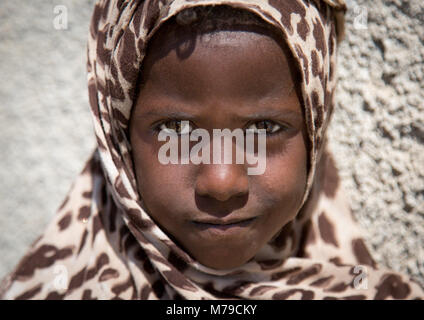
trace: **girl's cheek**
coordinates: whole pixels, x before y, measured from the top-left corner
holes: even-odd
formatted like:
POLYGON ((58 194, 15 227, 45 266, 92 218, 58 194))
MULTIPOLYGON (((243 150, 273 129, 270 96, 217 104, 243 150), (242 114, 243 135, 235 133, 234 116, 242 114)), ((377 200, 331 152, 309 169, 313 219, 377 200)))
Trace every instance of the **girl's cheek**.
POLYGON ((306 158, 301 157, 299 158, 279 154, 267 158, 267 168, 265 172, 262 176, 257 176, 251 178, 252 184, 256 190, 261 196, 277 206, 283 206, 287 208, 297 208, 301 201, 306 187, 306 179, 307 175, 306 168, 306 158))

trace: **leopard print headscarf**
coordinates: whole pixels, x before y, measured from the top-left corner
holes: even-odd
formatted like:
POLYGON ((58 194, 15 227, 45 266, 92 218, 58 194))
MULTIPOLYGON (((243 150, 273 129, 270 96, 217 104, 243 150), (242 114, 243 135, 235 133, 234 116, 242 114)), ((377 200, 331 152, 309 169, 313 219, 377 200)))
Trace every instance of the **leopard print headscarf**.
POLYGON ((37 240, 13 272, 2 281, 0 296, 4 299, 211 299, 230 298, 253 299, 416 299, 424 296, 419 286, 406 276, 379 268, 369 254, 343 197, 335 165, 325 142, 325 133, 333 108, 337 43, 343 32, 343 14, 346 9, 343 0, 195 0, 99 0, 95 6, 89 34, 88 49, 88 83, 90 102, 98 145, 44 234, 37 240), (281 32, 291 51, 302 76, 301 90, 310 148, 309 155, 310 164, 303 206, 294 220, 290 222, 246 264, 230 270, 215 270, 200 264, 174 242, 148 215, 138 194, 131 158, 131 149, 127 133, 137 80, 149 40, 163 23, 188 8, 208 5, 226 5, 249 11, 281 32))

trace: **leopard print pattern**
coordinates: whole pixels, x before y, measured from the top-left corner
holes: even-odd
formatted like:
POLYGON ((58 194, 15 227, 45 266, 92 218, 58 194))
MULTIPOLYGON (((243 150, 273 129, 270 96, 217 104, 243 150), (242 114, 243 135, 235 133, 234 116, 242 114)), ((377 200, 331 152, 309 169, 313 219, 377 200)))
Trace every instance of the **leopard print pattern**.
POLYGON ((407 276, 379 268, 370 255, 345 201, 334 161, 325 139, 325 134, 333 109, 333 94, 336 83, 336 64, 337 44, 343 33, 343 14, 346 8, 342 0, 222 0, 99 0, 95 6, 90 28, 87 54, 88 84, 90 102, 98 146, 73 184, 65 200, 42 236, 37 239, 15 269, 3 279, 0 289, 0 297, 4 299, 317 299, 423 299, 423 290, 407 276), (138 75, 149 39, 164 22, 190 7, 226 5, 250 11, 280 30, 295 58, 302 76, 302 92, 308 135, 310 141, 308 182, 302 205, 295 219, 288 224, 246 264, 230 270, 217 270, 201 265, 174 243, 162 229, 150 218, 138 193, 131 157, 131 149, 127 133, 138 75))

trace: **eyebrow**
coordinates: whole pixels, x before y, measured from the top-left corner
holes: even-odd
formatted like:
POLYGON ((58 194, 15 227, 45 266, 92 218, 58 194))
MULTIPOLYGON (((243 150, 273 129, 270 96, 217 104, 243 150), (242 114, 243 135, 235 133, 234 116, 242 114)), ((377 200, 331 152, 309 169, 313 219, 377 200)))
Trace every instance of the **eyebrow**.
POLYGON ((302 121, 303 119, 303 115, 301 112, 290 110, 279 110, 272 109, 268 110, 261 110, 248 115, 235 116, 234 119, 251 120, 256 120, 270 118, 286 118, 297 121, 302 121))
POLYGON ((163 111, 156 110, 152 110, 141 114, 137 117, 142 118, 162 117, 166 117, 178 119, 182 118, 185 119, 194 120, 196 117, 196 115, 192 113, 189 113, 181 111, 174 110, 172 111, 168 110, 173 107, 166 108, 168 107, 165 107, 163 111))
MULTIPOLYGON (((261 110, 254 112, 251 114, 245 114, 233 115, 230 120, 237 121, 248 121, 265 119, 270 118, 283 118, 295 121, 303 121, 303 115, 301 112, 290 110, 282 110, 271 109, 267 110, 261 110)), ((201 113, 192 113, 186 112, 179 110, 169 110, 174 108, 178 108, 177 106, 173 107, 169 106, 153 110, 143 113, 138 116, 140 118, 145 118, 166 117, 176 119, 181 119, 194 120, 200 116, 201 116, 201 113)))

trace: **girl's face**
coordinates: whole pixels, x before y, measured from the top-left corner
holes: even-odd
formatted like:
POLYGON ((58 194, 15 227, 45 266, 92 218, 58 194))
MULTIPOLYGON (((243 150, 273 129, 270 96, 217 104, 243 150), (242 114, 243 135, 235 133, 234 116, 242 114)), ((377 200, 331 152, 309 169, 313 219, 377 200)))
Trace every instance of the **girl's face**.
POLYGON ((263 33, 239 31, 224 31, 199 37, 188 31, 170 33, 165 30, 156 35, 150 44, 143 66, 142 85, 131 117, 130 130, 133 158, 139 192, 143 199, 148 213, 167 234, 203 265, 218 269, 238 267, 250 259, 285 225, 297 215, 305 189, 307 174, 307 140, 302 109, 295 87, 295 80, 290 70, 291 58, 277 41, 263 33), (266 146, 266 171, 260 175, 247 175, 247 164, 237 164, 233 157, 233 164, 160 164, 158 157, 159 148, 166 142, 158 141, 158 132, 165 128, 178 130, 181 120, 189 121, 191 129, 202 128, 208 130, 212 140, 213 129, 262 128, 267 129, 266 146))

